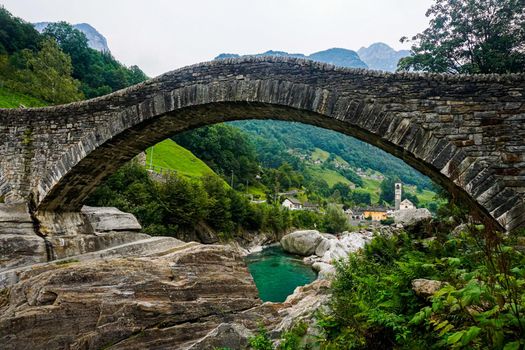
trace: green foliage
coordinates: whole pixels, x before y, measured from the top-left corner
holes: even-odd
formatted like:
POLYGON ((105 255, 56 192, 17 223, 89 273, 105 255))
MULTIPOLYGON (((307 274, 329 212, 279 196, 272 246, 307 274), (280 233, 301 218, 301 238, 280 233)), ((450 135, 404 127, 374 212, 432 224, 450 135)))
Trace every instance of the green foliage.
POLYGON ((108 53, 102 53, 88 47, 87 40, 84 34, 65 22, 54 23, 47 26, 43 35, 39 34, 32 25, 12 16, 8 11, 0 6, 0 74, 2 82, 1 88, 5 87, 14 92, 35 97, 48 103, 59 104, 102 95, 138 83, 147 79, 146 75, 136 66, 128 68, 119 63, 108 53))
POLYGON ((87 39, 84 33, 76 29, 66 22, 50 23, 44 31, 44 35, 56 39, 62 50, 70 56, 73 66, 73 77, 82 82, 81 89, 85 96, 90 98, 106 94, 138 83, 147 79, 147 77, 136 65, 128 68, 123 65, 114 58, 107 52, 99 52, 93 49, 89 48, 87 39))
POLYGON ((305 336, 307 336, 308 324, 302 322, 295 325, 289 330, 285 332, 281 335, 281 340, 279 345, 278 350, 297 350, 304 349, 307 347, 302 346, 305 336))
MULTIPOLYGON (((430 18, 430 24, 428 28, 412 38, 413 43, 412 48, 413 55, 399 61, 398 70, 418 70, 436 72, 461 73, 519 73, 525 71, 525 53, 523 49, 525 42, 525 8, 523 0, 436 0, 425 15, 430 18)), ((407 41, 407 37, 400 40, 407 41)))
POLYGON ((146 164, 149 168, 151 164, 155 168, 160 168, 168 170, 174 170, 179 175, 191 178, 199 178, 205 175, 210 175, 214 172, 205 163, 194 155, 188 150, 182 147, 169 138, 146 150, 146 164))
POLYGON ((326 232, 331 233, 340 233, 348 229, 348 218, 343 211, 341 207, 333 204, 329 204, 327 208, 323 220, 323 227, 326 232))
POLYGON ((264 327, 260 327, 258 332, 255 336, 251 337, 248 341, 251 348, 255 350, 274 350, 273 345, 269 337, 265 328, 264 327))
MULTIPOLYGON (((229 123, 252 135, 257 151, 258 156, 264 167, 276 168, 284 162, 289 163, 296 171, 301 169, 301 160, 289 150, 313 152, 317 148, 338 156, 353 168, 372 169, 388 176, 398 176, 404 183, 415 185, 421 188, 433 188, 430 180, 412 168, 408 166, 399 159, 371 145, 337 132, 305 124, 280 121, 261 121, 250 120, 229 123)), ((344 176, 348 175, 348 179, 360 187, 359 181, 351 175, 347 174, 341 169, 337 170, 344 176)))
POLYGON ((311 229, 317 229, 322 226, 324 215, 316 211, 302 210, 291 211, 292 221, 292 227, 298 228, 311 229))
POLYGON ((440 260, 454 267, 455 280, 438 291, 432 298, 432 306, 423 309, 411 320, 415 324, 424 324, 435 331, 439 336, 439 345, 452 348, 483 348, 500 349, 519 348, 525 344, 525 268, 525 257, 523 253, 514 249, 516 238, 511 236, 503 236, 485 227, 475 227, 471 226, 467 232, 461 233, 459 237, 452 238, 447 243, 458 247, 459 256, 440 260))
POLYGON ((72 67, 70 58, 59 47, 54 40, 48 39, 42 41, 38 52, 34 52, 25 48, 9 57, 6 56, 0 57, 0 73, 5 79, 5 86, 12 90, 35 97, 48 102, 60 104, 82 99, 83 95, 79 91, 80 83, 71 77, 72 71, 72 67))
POLYGON ((517 238, 513 236, 501 236, 486 226, 470 226, 462 233, 452 236, 447 226, 437 226, 443 228, 432 241, 424 240, 424 233, 420 232, 389 237, 376 236, 363 252, 350 255, 348 260, 338 263, 336 278, 332 284, 333 296, 329 311, 319 314, 318 324, 322 331, 321 348, 332 349, 418 349, 422 348, 437 349, 461 348, 466 349, 521 349, 525 344, 523 322, 525 306, 525 257, 523 253, 512 248, 516 243, 517 238), (413 293, 411 282, 418 278, 431 279, 446 282, 430 300, 413 293))
POLYGON ((402 200, 407 199, 411 201, 416 207, 419 206, 419 200, 417 196, 411 193, 404 191, 402 193, 402 200))
POLYGON ((17 108, 21 105, 28 107, 39 107, 47 105, 45 102, 36 98, 6 89, 7 88, 0 88, 0 108, 17 108))
POLYGON ((10 12, 0 5, 0 55, 11 54, 26 49, 36 52, 40 48, 41 37, 35 29, 33 25, 19 18, 13 17, 10 12))
POLYGON ((391 205, 394 203, 395 195, 395 183, 400 182, 400 179, 397 177, 387 177, 381 182, 380 187, 380 203, 385 202, 391 205))
MULTIPOLYGON (((185 233, 194 232, 196 227, 201 223, 205 224, 215 231, 226 241, 242 230, 270 232, 278 237, 292 226, 292 213, 279 205, 252 204, 242 195, 230 188, 216 175, 207 175, 199 179, 189 179, 184 177, 170 176, 163 182, 155 182, 150 179, 146 170, 136 162, 130 162, 119 170, 98 187, 88 199, 86 204, 96 206, 113 206, 135 215, 144 228, 145 232, 154 235, 168 235, 183 238, 185 233)), ((293 222, 301 227, 306 224, 313 225, 320 221, 318 217, 313 218, 305 216, 296 218, 293 222)))
POLYGON ((173 137, 173 140, 183 147, 189 150, 205 163, 231 185, 233 174, 233 183, 235 189, 240 185, 252 184, 256 184, 256 176, 259 175, 259 166, 255 149, 253 145, 242 131, 238 129, 225 124, 218 124, 197 129, 179 134, 173 137))

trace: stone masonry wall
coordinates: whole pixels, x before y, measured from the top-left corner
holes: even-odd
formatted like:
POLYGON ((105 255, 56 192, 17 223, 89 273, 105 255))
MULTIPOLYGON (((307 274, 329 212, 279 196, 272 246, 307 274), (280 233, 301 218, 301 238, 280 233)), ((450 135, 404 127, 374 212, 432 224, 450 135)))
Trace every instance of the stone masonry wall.
POLYGON ((40 212, 78 212, 84 200, 101 181, 145 148, 180 131, 222 121, 250 118, 292 120, 316 125, 345 133, 377 146, 401 158, 507 229, 525 227, 525 74, 503 75, 457 76, 405 73, 396 74, 343 68, 298 59, 251 57, 210 62, 179 69, 125 90, 92 100, 54 107, 33 109, 0 110, 0 196, 7 202, 28 201, 40 212))

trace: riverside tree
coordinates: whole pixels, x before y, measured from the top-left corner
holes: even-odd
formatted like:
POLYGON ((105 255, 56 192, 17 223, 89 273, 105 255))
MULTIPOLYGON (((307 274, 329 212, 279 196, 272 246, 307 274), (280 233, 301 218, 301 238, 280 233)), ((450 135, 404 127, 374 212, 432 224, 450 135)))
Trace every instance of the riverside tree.
MULTIPOLYGON (((430 25, 426 30, 412 37, 412 55, 401 60, 398 65, 398 70, 410 70, 436 72, 473 74, 480 73, 502 73, 523 72, 525 68, 525 0, 436 0, 425 15, 430 18, 430 25)), ((407 37, 403 37, 400 42, 406 42, 410 41, 407 37)))

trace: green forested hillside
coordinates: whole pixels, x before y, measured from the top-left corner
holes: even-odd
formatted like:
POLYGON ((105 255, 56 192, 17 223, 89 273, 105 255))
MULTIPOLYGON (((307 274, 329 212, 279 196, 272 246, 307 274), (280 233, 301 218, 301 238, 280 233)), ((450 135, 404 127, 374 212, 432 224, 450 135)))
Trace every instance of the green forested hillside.
POLYGON ((340 157, 349 164, 352 168, 371 169, 379 172, 386 176, 398 176, 404 183, 415 185, 421 188, 431 189, 432 182, 426 177, 397 158, 371 145, 339 133, 305 124, 276 121, 235 121, 230 124, 252 135, 263 164, 273 164, 275 155, 274 148, 296 150, 301 153, 310 153, 318 149, 328 152, 340 157))
POLYGON ((173 137, 180 145, 188 149, 201 159, 226 181, 234 184, 234 188, 240 191, 251 193, 270 200, 277 200, 280 193, 299 189, 301 198, 320 203, 329 203, 335 201, 349 206, 357 205, 381 204, 384 200, 392 204, 393 199, 388 192, 382 195, 381 185, 383 179, 387 179, 392 188, 395 181, 401 181, 408 185, 405 197, 420 205, 433 207, 435 191, 430 180, 398 159, 374 147, 347 136, 327 130, 296 123, 269 121, 244 121, 209 126, 177 135, 173 137))

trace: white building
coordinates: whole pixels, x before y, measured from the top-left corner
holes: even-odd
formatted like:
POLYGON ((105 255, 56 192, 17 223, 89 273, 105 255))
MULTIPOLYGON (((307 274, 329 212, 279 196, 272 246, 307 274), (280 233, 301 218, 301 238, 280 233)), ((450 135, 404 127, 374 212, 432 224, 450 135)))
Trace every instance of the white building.
POLYGON ((415 205, 409 200, 408 199, 404 199, 400 204, 399 210, 405 210, 412 209, 416 209, 415 205))
POLYGON ((301 210, 302 208, 303 207, 301 202, 294 198, 286 198, 281 204, 282 206, 291 210, 301 210))

